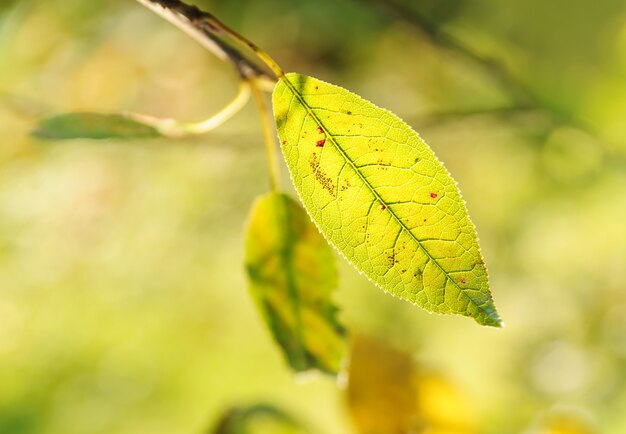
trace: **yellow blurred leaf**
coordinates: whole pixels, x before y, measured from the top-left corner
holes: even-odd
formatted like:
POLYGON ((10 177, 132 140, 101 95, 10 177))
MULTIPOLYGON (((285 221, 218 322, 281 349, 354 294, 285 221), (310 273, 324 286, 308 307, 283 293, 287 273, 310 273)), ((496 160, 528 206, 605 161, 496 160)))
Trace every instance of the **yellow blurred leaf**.
POLYGON ((430 372, 413 360, 410 355, 373 338, 355 335, 352 340, 347 397, 349 409, 359 434, 402 434, 406 433, 467 434, 475 432, 475 424, 469 399, 443 376, 430 372))
POLYGON ((534 434, 595 434, 597 431, 587 416, 576 409, 563 408, 561 409, 553 410, 545 419, 540 427, 532 433, 534 434))
POLYGON ((474 432, 475 420, 472 407, 468 398, 453 384, 445 377, 437 373, 420 371, 414 378, 414 382, 417 392, 417 406, 422 419, 427 422, 430 428, 428 432, 434 434, 453 433, 457 434, 474 432))

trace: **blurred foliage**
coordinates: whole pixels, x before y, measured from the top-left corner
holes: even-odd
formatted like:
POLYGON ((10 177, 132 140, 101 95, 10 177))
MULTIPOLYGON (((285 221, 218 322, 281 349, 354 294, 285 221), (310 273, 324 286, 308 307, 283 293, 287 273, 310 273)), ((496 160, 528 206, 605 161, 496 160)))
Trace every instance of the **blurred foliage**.
POLYGON ((349 381, 347 393, 349 409, 359 433, 364 434, 391 434, 414 433, 450 434, 469 434, 475 432, 475 420, 469 399, 449 380, 414 361, 409 353, 396 349, 381 340, 356 334, 353 338, 349 371, 349 381))
MULTIPOLYGON (((343 392, 328 378, 296 383, 263 326, 247 293, 243 263, 242 228, 254 197, 268 191, 266 164, 260 127, 252 106, 208 136, 175 142, 159 139, 126 144, 81 140, 51 145, 28 136, 39 115, 71 111, 138 112, 180 119, 200 119, 220 109, 237 91, 234 72, 177 30, 132 1, 24 0, 0 3, 0 401, 0 434, 55 433, 163 434, 201 432, 227 408, 247 402, 271 402, 304 422, 314 433, 355 433, 343 403, 343 392)), ((297 70, 344 86, 400 115, 424 137, 459 182, 479 232, 496 302, 508 326, 500 331, 474 327, 466 319, 428 315, 377 290, 343 262, 337 299, 343 323, 402 346, 457 385, 471 400, 477 433, 582 432, 620 434, 626 431, 626 230, 623 220, 626 210, 626 5, 623 0, 577 1, 556 0, 439 2, 451 5, 449 11, 431 1, 322 0, 314 2, 277 0, 197 2, 264 48, 287 70, 297 70), (427 18, 431 33, 415 15, 427 18), (552 416, 565 406, 568 416, 552 416)))
POLYGON ((590 420, 589 416, 577 409, 565 407, 559 407, 551 409, 549 413, 539 419, 537 424, 528 431, 532 434, 592 434, 597 431, 594 425, 590 420))
POLYGON ((290 366, 298 373, 315 369, 335 376, 340 370, 342 360, 345 356, 345 330, 337 319, 337 309, 330 298, 337 287, 337 266, 333 250, 319 232, 301 205, 287 195, 279 193, 270 193, 257 199, 253 205, 246 231, 245 263, 251 294, 274 338, 280 346, 290 366))
POLYGON ((258 404, 252 406, 240 408, 234 408, 226 412, 218 421, 215 426, 208 434, 289 434, 306 433, 295 420, 277 408, 270 405, 258 404))

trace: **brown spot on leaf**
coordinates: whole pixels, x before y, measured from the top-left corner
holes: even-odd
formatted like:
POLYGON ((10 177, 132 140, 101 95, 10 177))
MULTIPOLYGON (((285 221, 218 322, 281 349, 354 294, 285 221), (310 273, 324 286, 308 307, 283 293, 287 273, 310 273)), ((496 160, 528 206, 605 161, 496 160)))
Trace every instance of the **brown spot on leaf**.
POLYGON ((395 252, 392 252, 387 256, 387 260, 388 258, 390 264, 388 265, 391 267, 393 267, 397 261, 396 262, 395 252))
POLYGON ((319 134, 324 134, 324 131, 322 127, 320 125, 319 127, 318 125, 317 130, 319 134))
POLYGON ((327 174, 320 166, 320 162, 318 158, 316 153, 312 153, 309 164, 313 172, 316 179, 321 185, 325 190, 327 190, 332 197, 336 197, 335 186, 333 180, 327 174))
POLYGON ((346 190, 351 186, 350 180, 347 178, 342 182, 341 191, 345 191, 346 190))
POLYGON ((322 139, 316 142, 316 147, 323 147, 325 143, 326 139, 322 139))
POLYGON ((381 210, 385 210, 386 209, 386 205, 385 204, 381 204, 380 208, 381 210))
POLYGON ((460 283, 462 284, 466 284, 466 280, 465 277, 463 277, 460 279, 460 283))
POLYGON ((286 145, 287 143, 286 139, 285 141, 284 139, 282 142, 282 145, 286 145))

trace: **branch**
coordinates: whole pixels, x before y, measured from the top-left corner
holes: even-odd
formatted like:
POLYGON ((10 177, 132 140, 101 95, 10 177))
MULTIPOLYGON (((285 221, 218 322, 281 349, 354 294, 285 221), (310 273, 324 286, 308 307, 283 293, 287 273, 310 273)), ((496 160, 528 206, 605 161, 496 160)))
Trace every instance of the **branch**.
POLYGON ((250 41, 228 27, 211 14, 177 0, 136 0, 186 33, 222 60, 231 62, 243 80, 252 81, 262 81, 267 83, 267 89, 271 88, 274 84, 284 73, 272 58, 250 41))
POLYGON ((539 97, 523 82, 498 59, 479 53, 460 39, 440 27, 418 11, 397 0, 357 0, 363 2, 367 2, 385 8, 391 13, 400 19, 418 28, 433 44, 462 56, 483 67, 509 94, 516 101, 516 105, 541 110, 552 118, 555 122, 572 126, 591 134, 597 134, 593 127, 582 120, 546 102, 539 97))
MULTIPOLYGON (((538 109, 532 106, 527 106, 518 105, 514 106, 510 106, 486 108, 482 108, 471 110, 457 110, 436 112, 432 112, 420 118, 420 125, 436 125, 460 119, 464 119, 478 117, 501 117, 510 120, 515 116, 526 115, 536 113, 538 109)), ((542 111, 540 115, 545 115, 542 111)))

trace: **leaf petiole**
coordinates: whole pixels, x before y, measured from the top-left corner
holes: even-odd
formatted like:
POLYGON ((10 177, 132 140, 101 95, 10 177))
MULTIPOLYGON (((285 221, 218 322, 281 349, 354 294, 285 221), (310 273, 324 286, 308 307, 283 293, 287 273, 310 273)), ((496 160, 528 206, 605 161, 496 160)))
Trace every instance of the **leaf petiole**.
POLYGON ((224 32, 236 40, 244 44, 254 52, 256 56, 275 73, 278 79, 282 78, 285 74, 283 70, 271 56, 261 49, 255 44, 243 36, 229 28, 214 17, 213 18, 213 24, 220 28, 224 32))
POLYGON ((275 138, 276 136, 273 129, 273 118, 264 99, 264 96, 256 81, 250 80, 250 87, 258 109, 263 131, 264 140, 267 154, 270 179, 270 184, 272 191, 278 191, 280 175, 275 146, 275 138))
POLYGON ((234 99, 230 102, 220 111, 207 119, 196 123, 186 122, 182 122, 174 119, 160 118, 138 113, 129 113, 126 116, 138 122, 154 127, 162 136, 173 138, 179 138, 187 136, 204 134, 220 126, 241 110, 249 100, 250 96, 250 86, 249 82, 245 80, 241 80, 238 92, 234 99))

